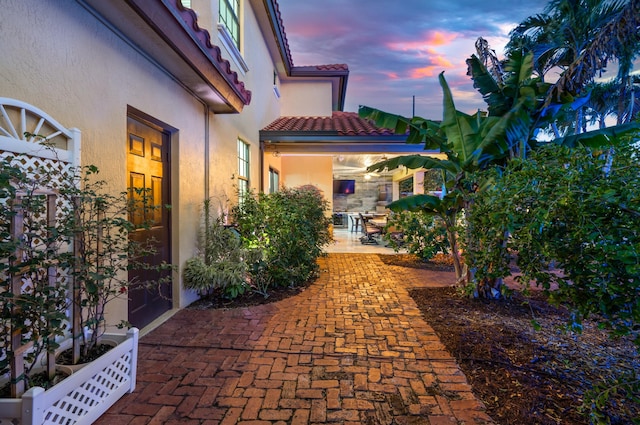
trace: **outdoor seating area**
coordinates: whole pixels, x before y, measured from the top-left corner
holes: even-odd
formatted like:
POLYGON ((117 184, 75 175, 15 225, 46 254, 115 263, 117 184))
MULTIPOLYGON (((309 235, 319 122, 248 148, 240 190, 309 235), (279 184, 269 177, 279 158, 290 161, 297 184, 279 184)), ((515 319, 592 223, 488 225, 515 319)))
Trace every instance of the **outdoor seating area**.
POLYGON ((350 213, 346 216, 348 219, 348 225, 344 226, 334 226, 333 231, 334 242, 326 247, 325 251, 329 253, 371 253, 392 254, 396 253, 384 238, 384 234, 388 231, 385 227, 387 223, 387 218, 385 214, 377 213, 350 213))
POLYGON ((379 243, 377 238, 381 237, 383 233, 384 227, 383 221, 386 222, 386 218, 379 217, 377 222, 375 221, 376 217, 372 214, 366 214, 367 217, 361 213, 359 215, 362 222, 362 231, 363 235, 360 240, 362 244, 377 244, 379 243))

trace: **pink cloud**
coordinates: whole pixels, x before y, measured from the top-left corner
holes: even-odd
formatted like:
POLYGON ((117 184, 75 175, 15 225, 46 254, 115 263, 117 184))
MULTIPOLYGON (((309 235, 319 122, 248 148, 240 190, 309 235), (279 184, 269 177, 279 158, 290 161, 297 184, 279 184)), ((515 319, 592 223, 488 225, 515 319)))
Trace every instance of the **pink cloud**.
POLYGON ((420 79, 426 77, 431 77, 440 72, 445 68, 454 68, 454 65, 448 60, 442 56, 438 55, 430 58, 431 65, 424 67, 419 68, 415 68, 410 71, 410 78, 415 79, 420 79))
POLYGON ((385 72, 385 74, 388 78, 392 80, 396 80, 400 78, 398 74, 395 72, 385 72))
POLYGON ((449 44, 458 37, 457 33, 452 32, 430 31, 421 40, 407 40, 395 41, 387 43, 387 47, 392 50, 403 51, 415 50, 420 51, 433 52, 432 46, 444 46, 449 44))
POLYGON ((417 68, 410 71, 410 78, 415 79, 420 79, 426 77, 430 77, 434 76, 434 71, 435 73, 436 67, 434 66, 426 66, 428 67, 417 68))

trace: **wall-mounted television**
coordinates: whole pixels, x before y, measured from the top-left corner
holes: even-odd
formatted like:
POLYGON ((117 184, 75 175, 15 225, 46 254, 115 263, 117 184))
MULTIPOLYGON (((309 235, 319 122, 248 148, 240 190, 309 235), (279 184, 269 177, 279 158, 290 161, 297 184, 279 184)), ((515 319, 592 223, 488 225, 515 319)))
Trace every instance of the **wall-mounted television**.
POLYGON ((355 191, 355 180, 333 180, 333 194, 353 194, 355 191))

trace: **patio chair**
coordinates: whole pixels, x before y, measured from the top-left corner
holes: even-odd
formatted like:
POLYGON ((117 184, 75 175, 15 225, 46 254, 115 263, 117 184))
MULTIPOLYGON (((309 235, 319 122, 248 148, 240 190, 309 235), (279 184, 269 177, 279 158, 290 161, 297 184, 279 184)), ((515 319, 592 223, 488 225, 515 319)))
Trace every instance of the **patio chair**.
POLYGON ((377 241, 376 236, 380 236, 382 233, 382 229, 369 223, 360 213, 359 215, 360 219, 362 222, 362 228, 364 235, 360 238, 361 244, 378 244, 378 239, 377 241))
POLYGON ((356 216, 351 214, 350 213, 349 217, 351 221, 352 226, 351 227, 351 232, 356 232, 356 234, 359 230, 360 225, 361 221, 361 215, 356 216))

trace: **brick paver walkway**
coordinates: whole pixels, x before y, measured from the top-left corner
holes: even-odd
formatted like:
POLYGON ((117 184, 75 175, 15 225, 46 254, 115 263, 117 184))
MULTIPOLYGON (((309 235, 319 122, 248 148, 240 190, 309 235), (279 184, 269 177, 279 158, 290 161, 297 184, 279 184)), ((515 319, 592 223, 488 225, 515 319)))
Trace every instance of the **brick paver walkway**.
POLYGON ((376 254, 332 254, 320 260, 321 278, 297 296, 272 304, 241 309, 203 311, 183 310, 140 341, 137 391, 125 396, 100 419, 99 424, 306 424, 333 423, 356 424, 492 424, 455 361, 445 349, 408 294, 409 286, 425 284, 416 273, 399 274, 396 268, 384 265, 376 254))

